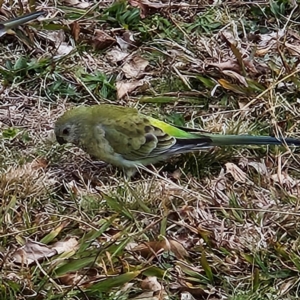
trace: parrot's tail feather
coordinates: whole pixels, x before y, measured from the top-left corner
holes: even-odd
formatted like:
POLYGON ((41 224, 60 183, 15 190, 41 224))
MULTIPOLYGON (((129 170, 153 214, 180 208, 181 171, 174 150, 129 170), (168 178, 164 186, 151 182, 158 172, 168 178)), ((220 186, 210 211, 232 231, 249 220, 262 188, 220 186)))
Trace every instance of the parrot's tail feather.
POLYGON ((288 145, 300 146, 300 139, 292 138, 279 138, 268 136, 259 136, 237 135, 218 135, 211 134, 207 135, 199 135, 199 137, 191 138, 177 138, 175 143, 172 147, 167 150, 168 154, 176 154, 183 153, 210 148, 216 146, 223 146, 230 145, 234 146, 243 145, 288 145))
POLYGON ((176 143, 171 147, 166 150, 165 153, 168 157, 171 154, 177 154, 186 153, 199 150, 210 148, 214 146, 213 141, 210 137, 206 136, 200 136, 202 137, 186 138, 178 138, 176 139, 176 143))
POLYGON ((6 30, 14 28, 25 23, 35 19, 42 15, 43 15, 47 12, 41 11, 37 11, 12 19, 1 23, 6 29, 6 30))
POLYGON ((284 144, 291 145, 300 146, 300 139, 292 138, 279 138, 268 136, 258 136, 238 135, 206 135, 211 138, 212 141, 211 145, 213 146, 234 145, 286 145, 284 144))

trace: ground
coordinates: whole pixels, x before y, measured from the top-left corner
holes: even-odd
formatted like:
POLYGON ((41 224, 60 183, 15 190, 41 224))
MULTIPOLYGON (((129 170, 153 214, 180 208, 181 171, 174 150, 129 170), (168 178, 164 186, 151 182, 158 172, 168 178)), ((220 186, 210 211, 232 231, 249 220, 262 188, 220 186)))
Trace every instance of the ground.
POLYGON ((299 250, 300 149, 284 146, 218 147, 208 151, 178 156, 142 171, 129 180, 117 168, 92 159, 77 147, 57 145, 53 131, 55 120, 73 106, 109 103, 137 108, 144 113, 176 125, 214 133, 268 135, 300 138, 299 56, 300 52, 300 10, 296 1, 261 1, 239 2, 130 0, 126 1, 92 1, 68 0, 61 2, 49 0, 13 4, 9 1, 1 1, 0 19, 4 20, 36 10, 45 10, 45 15, 1 37, 0 152, 0 258, 1 264, 0 299, 103 299, 298 299, 300 263, 299 250))

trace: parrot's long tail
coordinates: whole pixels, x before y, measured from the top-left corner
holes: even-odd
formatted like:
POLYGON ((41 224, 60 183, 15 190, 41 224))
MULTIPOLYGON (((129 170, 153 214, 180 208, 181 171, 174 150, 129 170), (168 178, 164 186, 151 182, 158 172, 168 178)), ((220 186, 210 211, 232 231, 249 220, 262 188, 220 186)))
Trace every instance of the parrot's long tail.
POLYGON ((292 138, 279 138, 268 136, 260 136, 238 135, 215 135, 211 134, 207 135, 203 135, 211 139, 211 146, 235 145, 285 145, 285 144, 289 145, 300 146, 300 139, 292 138))
POLYGON ((30 13, 13 19, 6 21, 0 23, 1 28, 2 27, 5 27, 6 30, 14 28, 20 25, 35 19, 44 14, 46 13, 43 11, 38 11, 36 12, 30 13))
POLYGON ((268 136, 260 136, 238 135, 229 135, 207 134, 203 134, 199 135, 194 133, 194 136, 190 138, 177 138, 175 144, 170 148, 168 150, 169 153, 184 153, 204 149, 210 148, 216 146, 224 146, 229 145, 233 146, 244 145, 277 145, 300 146, 300 139, 292 138, 279 138, 268 136))

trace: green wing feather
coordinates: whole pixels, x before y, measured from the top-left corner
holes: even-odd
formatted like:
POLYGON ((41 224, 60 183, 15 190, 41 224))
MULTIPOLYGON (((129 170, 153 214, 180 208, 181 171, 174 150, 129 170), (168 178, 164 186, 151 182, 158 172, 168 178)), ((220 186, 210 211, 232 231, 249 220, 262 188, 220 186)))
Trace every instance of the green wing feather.
POLYGON ((151 117, 147 117, 151 124, 152 125, 155 127, 160 129, 167 134, 176 138, 190 138, 197 137, 197 135, 196 134, 185 131, 184 130, 171 125, 157 119, 151 117))

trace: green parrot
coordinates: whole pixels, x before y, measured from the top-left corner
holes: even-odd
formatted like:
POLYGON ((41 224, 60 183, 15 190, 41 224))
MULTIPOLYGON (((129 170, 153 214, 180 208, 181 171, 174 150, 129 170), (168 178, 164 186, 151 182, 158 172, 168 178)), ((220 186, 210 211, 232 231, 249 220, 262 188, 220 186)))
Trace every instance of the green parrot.
POLYGON ((55 133, 57 141, 61 144, 66 143, 71 143, 81 148, 85 151, 92 157, 125 169, 129 174, 138 167, 152 164, 165 159, 173 155, 195 151, 210 148, 214 146, 235 145, 279 145, 283 144, 300 146, 300 139, 290 138, 283 139, 278 139, 274 137, 266 136, 230 135, 205 134, 194 132, 189 129, 185 130, 168 124, 164 122, 142 114, 135 109, 112 105, 96 105, 87 107, 82 106, 69 110, 59 117, 55 124, 55 133))
POLYGON ((19 17, 2 22, 0 22, 0 37, 4 35, 12 29, 17 27, 18 26, 35 19, 44 14, 46 13, 43 11, 37 11, 39 12, 35 12, 24 15, 19 17))

